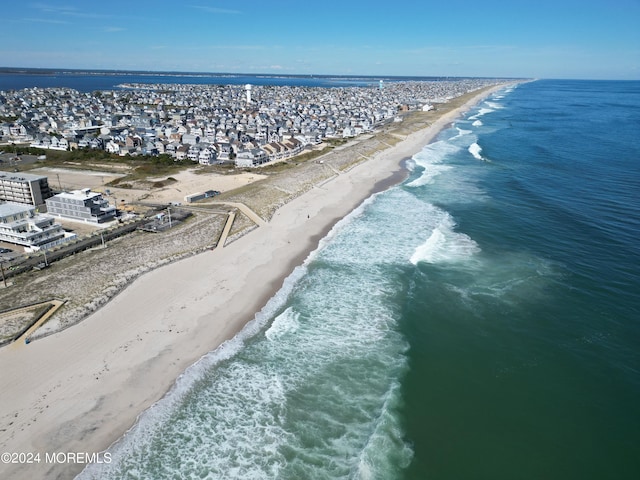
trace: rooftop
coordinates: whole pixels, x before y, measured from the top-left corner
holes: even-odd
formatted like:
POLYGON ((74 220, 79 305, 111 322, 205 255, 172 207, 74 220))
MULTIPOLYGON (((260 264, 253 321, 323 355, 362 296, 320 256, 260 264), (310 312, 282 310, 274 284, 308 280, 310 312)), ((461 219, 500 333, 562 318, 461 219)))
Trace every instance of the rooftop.
POLYGON ((18 172, 16 173, 0 171, 0 179, 18 181, 31 181, 45 179, 46 181, 47 177, 46 176, 30 174, 26 173, 18 172))
POLYGON ((4 202, 0 204, 0 217, 5 217, 13 215, 20 214, 34 210, 33 205, 10 202, 4 202))
POLYGON ((80 199, 92 198, 97 197, 103 195, 98 192, 93 192, 88 188, 83 188, 85 189, 70 191, 72 192, 63 192, 54 196, 57 198, 80 199))

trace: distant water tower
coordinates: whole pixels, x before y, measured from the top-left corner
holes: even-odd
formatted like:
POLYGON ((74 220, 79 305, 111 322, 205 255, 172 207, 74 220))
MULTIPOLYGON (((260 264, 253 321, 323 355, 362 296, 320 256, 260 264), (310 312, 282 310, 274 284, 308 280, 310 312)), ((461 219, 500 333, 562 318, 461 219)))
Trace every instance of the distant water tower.
POLYGON ((251 102, 251 88, 252 88, 251 84, 246 84, 245 86, 246 96, 246 100, 247 104, 250 104, 251 102))

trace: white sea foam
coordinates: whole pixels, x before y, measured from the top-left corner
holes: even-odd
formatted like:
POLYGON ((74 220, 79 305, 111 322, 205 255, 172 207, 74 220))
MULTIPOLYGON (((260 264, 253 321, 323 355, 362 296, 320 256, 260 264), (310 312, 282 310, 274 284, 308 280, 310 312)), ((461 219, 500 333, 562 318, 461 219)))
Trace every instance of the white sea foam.
POLYGON ((469 117, 468 116, 468 120, 475 120, 489 113, 491 113, 495 111, 495 109, 482 107, 479 110, 476 114, 469 117))
POLYGON ((269 340, 274 341, 285 335, 295 332, 300 327, 299 318, 300 314, 292 309, 292 307, 288 307, 286 310, 275 318, 271 326, 266 330, 265 335, 269 340))
POLYGON ((459 147, 453 144, 449 141, 439 141, 428 145, 420 152, 413 157, 414 163, 424 169, 421 176, 411 182, 407 183, 407 187, 418 187, 432 183, 435 177, 452 168, 446 165, 442 165, 442 161, 449 155, 451 155, 459 151, 459 147))
POLYGON ((478 127, 483 125, 483 122, 480 120, 475 120, 472 124, 473 126, 478 127))
POLYGON ((487 159, 481 155, 482 151, 481 147, 478 143, 474 143, 469 146, 468 150, 473 156, 475 159, 483 161, 487 161, 487 159))
POLYGON ((488 99, 485 103, 487 104, 487 106, 494 110, 503 109, 504 107, 500 104, 496 102, 488 101, 488 99))
POLYGON ((384 407, 377 421, 374 429, 360 455, 357 471, 357 479, 364 480, 379 478, 393 478, 393 472, 389 472, 389 466, 404 468, 408 466, 414 453, 402 440, 403 432, 397 416, 392 413, 400 408, 401 398, 401 386, 396 381, 388 392, 384 407), (399 445, 405 445, 400 451, 394 451, 396 458, 383 458, 391 450, 384 446, 390 439, 399 445))
POLYGON ((451 138, 453 139, 461 137, 472 133, 472 130, 468 130, 462 129, 457 126, 456 125, 456 129, 458 133, 458 134, 451 138))
POLYGON ((468 259, 479 252, 480 249, 476 242, 466 235, 455 231, 455 223, 451 216, 444 211, 442 218, 438 225, 434 228, 426 242, 416 248, 410 259, 411 264, 417 265, 420 262, 433 263, 431 264, 457 262, 468 259))
POLYGON ((407 184, 408 187, 417 187, 433 183, 436 177, 446 171, 451 169, 451 167, 446 165, 441 165, 433 164, 426 168, 423 172, 421 176, 415 180, 407 184))

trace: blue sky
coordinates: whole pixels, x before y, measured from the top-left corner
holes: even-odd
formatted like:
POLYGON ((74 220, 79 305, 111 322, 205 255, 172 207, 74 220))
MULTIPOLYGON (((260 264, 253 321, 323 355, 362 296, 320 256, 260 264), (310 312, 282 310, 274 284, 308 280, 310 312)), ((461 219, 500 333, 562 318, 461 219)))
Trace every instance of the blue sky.
POLYGON ((417 0, 409 2, 367 0, 282 1, 140 0, 94 2, 74 0, 32 2, 28 0, 3 2, 0 33, 0 66, 210 72, 308 74, 525 77, 545 78, 640 79, 640 0, 474 0, 417 0))

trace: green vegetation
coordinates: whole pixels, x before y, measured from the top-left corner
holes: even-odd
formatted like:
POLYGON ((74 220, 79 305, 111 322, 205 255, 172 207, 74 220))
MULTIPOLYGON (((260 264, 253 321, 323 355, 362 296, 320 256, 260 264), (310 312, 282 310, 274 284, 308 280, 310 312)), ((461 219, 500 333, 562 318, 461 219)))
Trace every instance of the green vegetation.
POLYGON ((14 313, 10 311, 3 314, 0 318, 0 345, 9 342, 29 328, 52 308, 53 304, 37 305, 18 310, 14 313))
MULTIPOLYGON (((194 166, 193 162, 189 160, 174 161, 172 157, 168 155, 162 155, 154 157, 145 156, 135 157, 122 157, 121 162, 131 167, 130 171, 126 176, 115 179, 106 185, 122 187, 128 182, 133 182, 145 180, 149 177, 153 177, 171 175, 194 166)), ((162 187, 176 181, 175 178, 170 177, 158 183, 158 187, 162 187)))
POLYGON ((164 154, 157 156, 146 155, 134 156, 121 156, 109 153, 103 150, 87 149, 78 149, 70 151, 46 150, 22 146, 16 146, 15 150, 16 154, 45 155, 46 160, 33 163, 24 167, 29 169, 43 167, 59 167, 89 170, 109 170, 109 164, 119 167, 112 169, 121 173, 124 167, 129 167, 130 172, 127 176, 110 183, 114 187, 118 182, 135 181, 148 177, 171 175, 193 166, 193 162, 189 160, 176 161, 170 155, 164 154))

